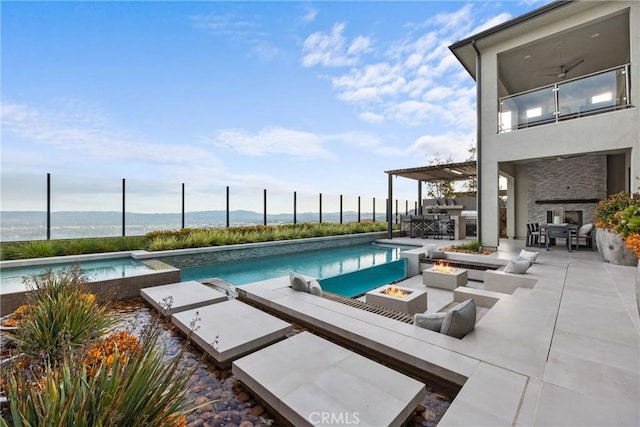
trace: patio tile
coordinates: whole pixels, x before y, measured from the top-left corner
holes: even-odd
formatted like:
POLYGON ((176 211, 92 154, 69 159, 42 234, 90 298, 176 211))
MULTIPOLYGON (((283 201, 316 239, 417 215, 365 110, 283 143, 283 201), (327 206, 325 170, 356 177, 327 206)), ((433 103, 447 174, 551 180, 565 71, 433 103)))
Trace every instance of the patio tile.
POLYGON ((550 383, 543 383, 541 394, 536 414, 534 425, 541 426, 566 426, 570 427, 581 426, 592 426, 596 427, 611 426, 640 426, 640 407, 636 405, 630 405, 625 402, 620 402, 610 397, 603 391, 596 393, 578 393, 550 383))
POLYGON ((592 305, 567 301, 563 301, 559 313, 556 330, 577 334, 614 342, 618 342, 623 344, 628 343, 637 342, 638 337, 636 328, 634 327, 626 310, 622 307, 613 309, 609 308, 595 307, 592 305))

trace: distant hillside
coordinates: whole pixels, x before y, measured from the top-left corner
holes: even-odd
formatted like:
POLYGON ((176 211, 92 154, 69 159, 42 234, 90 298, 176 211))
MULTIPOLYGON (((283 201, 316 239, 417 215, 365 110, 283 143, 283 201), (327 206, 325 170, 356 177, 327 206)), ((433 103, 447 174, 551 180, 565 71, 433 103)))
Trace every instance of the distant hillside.
MULTIPOLYGON (((51 212, 51 224, 57 226, 90 225, 95 226, 118 225, 122 223, 122 213, 113 211, 104 212, 92 211, 75 212, 67 211, 51 212)), ((28 211, 2 211, 0 215, 1 228, 37 226, 46 224, 46 212, 28 211)), ((166 213, 152 214, 127 212, 125 218, 126 224, 146 224, 151 225, 172 224, 181 225, 181 213, 166 213)), ((189 212, 185 213, 186 227, 217 226, 226 225, 226 211, 220 210, 189 212)), ((231 224, 263 224, 263 213, 243 210, 230 211, 229 216, 231 224)), ((293 223, 293 213, 285 214, 267 214, 267 220, 268 224, 293 223)), ((297 213, 297 222, 319 222, 319 216, 317 212, 297 213)), ((339 222, 340 216, 338 212, 323 212, 322 217, 323 222, 339 222)), ((357 212, 349 211, 343 213, 343 222, 350 222, 357 221, 358 217, 357 212)), ((361 213, 361 220, 367 221, 372 219, 372 213, 361 213)), ((377 213, 376 220, 385 221, 385 213, 377 213)))

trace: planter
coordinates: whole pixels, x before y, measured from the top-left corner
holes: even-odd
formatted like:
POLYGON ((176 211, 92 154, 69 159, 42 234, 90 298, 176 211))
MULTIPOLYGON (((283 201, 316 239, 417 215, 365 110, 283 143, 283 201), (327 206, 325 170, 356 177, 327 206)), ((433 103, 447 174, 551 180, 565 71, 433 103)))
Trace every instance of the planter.
POLYGON ((636 266, 638 262, 638 259, 635 253, 626 247, 623 239, 617 234, 610 232, 606 229, 596 228, 596 246, 601 257, 607 262, 618 265, 636 266))
POLYGON ((638 312, 638 313, 640 317, 640 258, 637 262, 636 286, 636 300, 638 312))

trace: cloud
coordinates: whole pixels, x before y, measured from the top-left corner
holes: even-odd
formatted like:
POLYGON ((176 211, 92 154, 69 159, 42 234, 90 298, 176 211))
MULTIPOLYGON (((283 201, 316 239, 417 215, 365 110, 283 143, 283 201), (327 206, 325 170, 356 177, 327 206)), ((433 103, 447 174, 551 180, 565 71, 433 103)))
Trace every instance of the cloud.
POLYGON ((305 14, 301 17, 301 21, 305 23, 313 22, 318 14, 318 10, 307 5, 305 8, 305 14))
POLYGON ((39 109, 27 105, 7 102, 2 103, 0 121, 3 131, 37 144, 44 145, 66 152, 74 153, 84 159, 89 155, 106 161, 115 159, 137 161, 144 158, 147 162, 169 165, 187 164, 195 159, 210 162, 217 161, 212 155, 198 147, 185 144, 178 146, 149 143, 139 137, 112 124, 110 119, 92 107, 69 101, 54 111, 39 109))
POLYGON ((366 122, 373 123, 379 123, 385 120, 383 115, 371 112, 363 112, 358 115, 358 117, 362 120, 366 122))
POLYGON ((450 133, 435 135, 425 135, 417 138, 411 146, 409 151, 422 154, 428 157, 437 154, 442 158, 447 158, 451 156, 455 162, 459 162, 464 161, 468 158, 469 154, 467 150, 471 145, 475 145, 475 132, 463 133, 450 132, 450 133))
POLYGON ((189 17, 192 26, 197 29, 204 31, 214 36, 226 38, 232 43, 246 47, 248 53, 262 61, 267 62, 273 59, 280 53, 280 49, 276 45, 270 41, 271 35, 269 32, 262 30, 262 22, 260 16, 255 16, 251 19, 247 19, 232 13, 224 14, 195 15, 189 17))
POLYGON ((207 15, 195 15, 188 18, 194 28, 204 30, 212 34, 228 36, 240 36, 252 33, 255 31, 255 23, 238 17, 233 14, 226 14, 222 15, 216 14, 211 14, 207 15))
POLYGON ((354 65, 358 63, 361 54, 370 51, 371 41, 368 37, 359 36, 349 43, 343 33, 345 29, 345 23, 338 23, 334 25, 329 33, 323 32, 316 32, 307 37, 303 44, 302 50, 303 54, 302 61, 303 66, 308 67, 319 65, 326 67, 341 67, 354 65))
POLYGON ((452 12, 439 13, 423 21, 405 24, 405 34, 383 46, 374 46, 371 37, 355 36, 350 43, 344 36, 345 23, 335 24, 329 32, 316 32, 308 37, 302 49, 302 63, 308 67, 314 66, 335 67, 326 72, 338 99, 353 106, 361 121, 370 123, 393 122, 411 126, 430 124, 441 127, 449 127, 461 132, 467 132, 475 127, 475 85, 448 49, 452 43, 469 35, 510 19, 511 15, 506 13, 479 18, 476 10, 480 5, 468 2, 452 12), (367 52, 372 60, 365 63, 360 52, 367 52), (350 66, 346 71, 339 66, 350 66))
POLYGON ((229 129, 220 131, 213 137, 202 137, 201 141, 220 147, 230 149, 249 156, 262 156, 282 154, 303 158, 327 158, 332 156, 323 146, 324 141, 321 137, 309 132, 300 131, 277 127, 267 127, 256 133, 251 133, 241 129, 229 129))

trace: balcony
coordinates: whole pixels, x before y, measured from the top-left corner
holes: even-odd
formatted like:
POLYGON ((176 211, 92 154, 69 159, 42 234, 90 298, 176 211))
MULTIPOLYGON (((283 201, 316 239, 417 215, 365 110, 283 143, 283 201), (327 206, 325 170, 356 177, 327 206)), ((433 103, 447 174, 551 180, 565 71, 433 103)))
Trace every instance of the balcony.
POLYGON ((579 118, 630 107, 630 63, 625 65, 605 70, 512 95, 499 98, 498 113, 498 133, 503 133, 525 128, 579 118))

